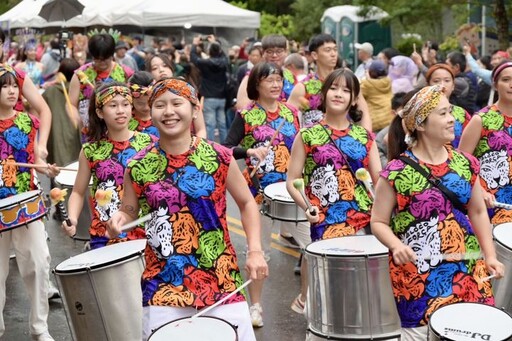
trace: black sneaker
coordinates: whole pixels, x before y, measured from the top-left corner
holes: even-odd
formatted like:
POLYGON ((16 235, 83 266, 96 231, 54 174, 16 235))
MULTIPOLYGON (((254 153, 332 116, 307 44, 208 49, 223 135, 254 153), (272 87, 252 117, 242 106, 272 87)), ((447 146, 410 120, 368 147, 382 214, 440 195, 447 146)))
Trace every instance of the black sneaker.
POLYGON ((291 248, 299 249, 300 248, 298 244, 295 239, 291 236, 284 236, 281 234, 280 233, 278 240, 279 243, 284 246, 291 248))

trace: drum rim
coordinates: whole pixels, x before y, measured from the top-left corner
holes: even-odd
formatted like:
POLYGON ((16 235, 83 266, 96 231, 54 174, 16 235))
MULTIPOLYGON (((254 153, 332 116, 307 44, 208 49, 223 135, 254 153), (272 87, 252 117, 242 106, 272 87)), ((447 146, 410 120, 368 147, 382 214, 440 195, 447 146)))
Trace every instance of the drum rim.
POLYGON ((508 250, 512 250, 512 244, 508 245, 504 244, 502 241, 497 238, 494 231, 498 226, 506 224, 511 224, 509 223, 505 223, 503 224, 497 224, 492 230, 492 232, 493 240, 501 246, 502 246, 508 250))
POLYGON ((362 235, 360 236, 352 235, 350 236, 346 236, 327 239, 322 239, 312 242, 305 247, 305 253, 311 255, 324 257, 339 258, 360 258, 362 257, 367 258, 374 257, 378 257, 390 254, 389 249, 384 252, 368 254, 369 253, 364 253, 354 254, 356 253, 348 254, 329 254, 324 252, 308 250, 309 246, 316 242, 327 240, 330 240, 338 238, 357 237, 357 238, 362 237, 372 236, 376 238, 375 236, 371 235, 362 235))
POLYGON ((20 193, 1 199, 0 200, 0 204, 2 200, 4 200, 12 198, 16 196, 25 195, 32 193, 32 194, 25 197, 23 202, 14 202, 4 206, 0 206, 0 210, 7 209, 17 205, 21 203, 25 202, 30 199, 37 198, 35 197, 41 196, 44 201, 43 195, 43 191, 38 189, 34 190, 28 191, 21 193, 20 193))
POLYGON ((373 336, 373 334, 371 338, 366 338, 356 339, 352 337, 348 338, 342 337, 343 336, 327 335, 323 334, 320 332, 316 331, 310 327, 308 327, 307 330, 308 331, 314 335, 317 336, 324 338, 327 338, 328 340, 345 341, 362 340, 360 341, 367 340, 383 341, 386 340, 393 340, 400 336, 402 334, 399 332, 396 334, 384 336, 373 336))
MULTIPOLYGON (((115 264, 119 264, 131 259, 136 258, 144 254, 146 246, 142 250, 136 251, 120 258, 115 259, 99 264, 95 264, 90 266, 78 268, 70 269, 57 269, 59 265, 70 259, 68 259, 60 263, 55 267, 54 272, 56 274, 73 274, 82 273, 90 271, 105 269, 115 264)), ((106 247, 94 249, 85 252, 93 252, 96 250, 100 250, 106 247)), ((118 244, 124 243, 128 243, 131 241, 126 241, 118 244)), ((85 254, 82 253, 75 256, 85 254)), ((137 239, 140 240, 145 240, 143 239, 137 239)))
MULTIPOLYGON (((161 329, 172 323, 182 320, 189 319, 193 317, 191 316, 187 316, 189 317, 184 317, 172 320, 162 325, 156 329, 152 331, 151 335, 148 337, 148 341, 150 341, 153 336, 161 329)), ((218 317, 212 316, 199 316, 195 318, 205 318, 218 320, 223 322, 227 324, 233 329, 236 339, 237 340, 238 340, 238 336, 236 327, 232 324, 230 322, 218 317)))
MULTIPOLYGON (((428 329, 434 333, 434 335, 442 338, 442 340, 453 341, 455 340, 453 339, 447 338, 446 336, 440 335, 438 331, 434 329, 434 328, 431 323, 433 317, 435 313, 439 311, 440 309, 454 305, 460 304, 471 305, 479 305, 495 309, 503 313, 508 316, 512 319, 512 314, 508 313, 506 310, 493 306, 478 302, 456 302, 454 303, 448 304, 441 307, 435 310, 429 317, 428 329)), ((505 340, 509 340, 512 336, 512 331, 511 329, 511 334, 506 337, 503 341, 505 340)))

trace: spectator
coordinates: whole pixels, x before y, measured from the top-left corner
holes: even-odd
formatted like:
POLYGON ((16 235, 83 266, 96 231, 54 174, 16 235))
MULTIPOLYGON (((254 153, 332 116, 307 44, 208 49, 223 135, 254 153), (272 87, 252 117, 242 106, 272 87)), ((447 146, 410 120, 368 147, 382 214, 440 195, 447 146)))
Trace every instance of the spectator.
POLYGON ((134 71, 138 71, 138 67, 136 62, 134 58, 129 54, 127 53, 128 49, 128 45, 126 42, 122 41, 118 41, 115 48, 115 60, 118 64, 126 66, 130 68, 134 71))
POLYGON ((390 47, 383 49, 382 51, 378 53, 377 58, 385 64, 387 70, 389 67, 389 65, 392 58, 398 55, 399 55, 399 51, 394 48, 390 47))
POLYGON ((290 70, 294 77, 297 81, 302 81, 307 75, 306 71, 307 71, 305 58, 303 57, 298 53, 292 53, 286 57, 284 64, 284 67, 289 70, 290 70))
POLYGON ((136 61, 138 70, 144 70, 146 54, 143 52, 144 48, 143 41, 142 37, 138 36, 134 36, 132 40, 132 48, 128 50, 128 54, 136 61))
POLYGON ((361 61, 356 70, 355 74, 359 80, 363 79, 366 75, 366 71, 369 67, 373 60, 374 49, 372 43, 366 42, 362 44, 356 43, 355 45, 358 55, 358 60, 361 61))
POLYGON ((43 71, 42 76, 45 82, 53 80, 56 73, 60 66, 60 62, 62 58, 60 48, 60 44, 58 38, 55 38, 50 41, 50 49, 48 52, 44 53, 41 59, 41 63, 43 64, 43 71))
POLYGON ((446 62, 451 68, 455 77, 455 89, 449 103, 460 106, 471 114, 475 113, 477 109, 476 106, 477 86, 470 77, 466 71, 466 57, 461 52, 452 52, 447 56, 446 62))
POLYGON ((374 133, 376 133, 385 127, 389 125, 393 116, 389 114, 391 111, 391 100, 393 96, 391 86, 391 80, 387 75, 387 71, 385 63, 379 60, 375 60, 371 64, 368 71, 368 76, 361 81, 361 91, 368 105, 372 123, 372 129, 374 133))
POLYGON ((399 55, 392 58, 391 61, 388 73, 391 79, 392 83, 392 90, 393 94, 400 92, 408 92, 414 90, 414 82, 418 73, 418 69, 412 59, 408 57, 399 55))
POLYGON ((23 50, 22 62, 17 65, 17 68, 23 70, 36 86, 39 87, 43 84, 43 77, 42 77, 44 65, 36 60, 36 45, 33 43, 27 43, 23 50))
POLYGON ((228 60, 220 45, 216 40, 214 34, 207 37, 209 44, 208 52, 209 58, 204 60, 198 53, 197 47, 201 42, 201 36, 194 37, 192 45, 191 56, 191 62, 196 65, 201 72, 202 80, 200 87, 200 92, 204 99, 204 116, 206 124, 207 136, 207 140, 215 141, 215 130, 217 127, 219 134, 219 141, 224 141, 227 135, 226 116, 225 108, 226 102, 225 92, 226 88, 228 71, 228 60))
POLYGON ((463 48, 463 52, 466 59, 467 64, 472 72, 473 73, 489 86, 492 86, 491 75, 492 69, 498 65, 505 60, 509 59, 510 57, 506 51, 496 50, 492 53, 490 62, 491 68, 484 68, 480 66, 471 54, 471 50, 470 46, 466 44, 463 48))
POLYGON ((237 75, 237 80, 239 86, 240 84, 247 73, 257 64, 261 61, 263 56, 263 52, 261 46, 262 45, 258 45, 254 44, 249 50, 249 53, 247 62, 241 65, 238 70, 237 75))

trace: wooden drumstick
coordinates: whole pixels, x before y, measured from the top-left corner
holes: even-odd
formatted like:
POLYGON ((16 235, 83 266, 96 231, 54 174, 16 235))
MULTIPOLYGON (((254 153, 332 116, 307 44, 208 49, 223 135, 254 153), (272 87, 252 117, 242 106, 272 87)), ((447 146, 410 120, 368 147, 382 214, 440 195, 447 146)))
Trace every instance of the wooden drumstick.
POLYGON ((316 211, 313 209, 311 204, 309 200, 306 196, 304 190, 304 180, 301 178, 293 180, 293 184, 294 188, 298 190, 306 204, 309 212, 312 216, 315 216, 316 215, 316 211))
POLYGON ((502 208, 510 210, 511 208, 512 210, 512 205, 510 204, 503 203, 495 201, 494 203, 494 207, 502 208))
MULTIPOLYGON (((465 253, 449 253, 441 254, 442 261, 443 260, 453 259, 468 260, 473 260, 482 259, 483 255, 479 252, 467 252, 465 253)), ((428 260, 432 260, 432 255, 425 255, 422 259, 428 260)))
POLYGON ((79 71, 78 70, 77 75, 79 79, 82 83, 85 83, 92 87, 92 89, 95 89, 95 87, 92 83, 88 78, 86 74, 82 71, 79 71))
POLYGON ((375 199, 375 192, 372 180, 370 175, 368 171, 364 168, 359 168, 356 172, 355 174, 356 178, 362 182, 366 188, 369 194, 371 195, 372 199, 375 199))
POLYGON ((191 319, 194 319, 204 314, 220 305, 233 296, 251 283, 252 281, 253 280, 249 279, 234 291, 229 294, 214 304, 202 310, 191 317, 191 319))
MULTIPOLYGON (((283 118, 282 122, 279 125, 272 136, 267 147, 267 149, 268 151, 271 147, 280 130, 284 124, 286 120, 286 119, 283 118)), ((259 160, 256 165, 253 169, 250 174, 250 178, 252 178, 256 173, 258 168, 263 160, 259 160)))
POLYGON ((151 214, 148 214, 131 222, 123 225, 121 227, 121 232, 125 232, 137 226, 150 220, 152 216, 151 214))
MULTIPOLYGON (((47 164, 37 164, 23 163, 13 162, 9 162, 5 164, 14 166, 30 168, 47 168, 50 166, 47 164)), ((72 171, 76 172, 79 170, 78 169, 62 167, 57 167, 59 170, 64 171, 72 171)))
POLYGON ((78 122, 77 118, 74 114, 74 112, 67 89, 65 85, 66 77, 60 72, 56 74, 56 78, 61 84, 63 91, 64 96, 66 101, 66 105, 68 106, 68 110, 66 111, 75 129, 78 127, 78 122))
POLYGON ((72 226, 72 224, 68 216, 67 210, 64 204, 65 197, 67 196, 67 189, 62 189, 55 187, 50 190, 50 198, 53 206, 54 205, 55 206, 57 210, 64 219, 64 220, 68 226, 72 226))
POLYGON ((496 277, 495 273, 494 275, 493 273, 492 275, 481 278, 478 280, 482 283, 488 281, 496 277))

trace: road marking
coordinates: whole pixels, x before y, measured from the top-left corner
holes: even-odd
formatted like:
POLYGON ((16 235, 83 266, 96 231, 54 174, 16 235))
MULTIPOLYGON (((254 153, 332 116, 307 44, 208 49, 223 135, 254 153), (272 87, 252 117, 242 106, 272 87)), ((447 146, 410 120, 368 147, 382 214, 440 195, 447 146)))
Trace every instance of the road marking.
MULTIPOLYGON (((229 231, 244 237, 246 236, 244 230, 242 229, 242 225, 241 221, 232 217, 227 216, 228 226, 229 231)), ((299 258, 300 252, 295 249, 288 248, 277 243, 272 241, 271 246, 272 248, 287 254, 294 257, 299 258)), ((272 239, 277 241, 279 238, 279 234, 272 233, 271 235, 272 239)))

